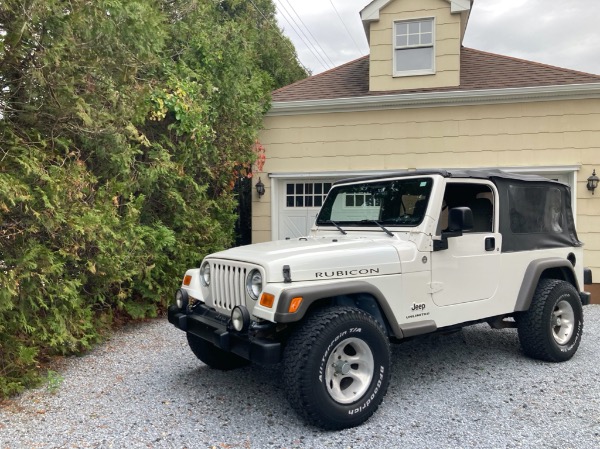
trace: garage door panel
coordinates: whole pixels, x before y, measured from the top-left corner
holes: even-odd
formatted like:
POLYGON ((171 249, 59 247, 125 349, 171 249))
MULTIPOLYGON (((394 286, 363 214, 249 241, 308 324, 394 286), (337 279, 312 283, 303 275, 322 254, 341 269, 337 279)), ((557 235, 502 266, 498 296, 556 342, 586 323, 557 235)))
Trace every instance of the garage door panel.
POLYGON ((279 200, 280 207, 279 226, 279 239, 294 238, 308 235, 313 224, 327 194, 331 187, 333 180, 288 179, 282 181, 282 194, 279 200))
POLYGON ((283 229, 281 236, 283 239, 287 239, 300 237, 306 235, 307 222, 307 218, 305 214, 301 215, 302 216, 286 214, 282 219, 283 229))

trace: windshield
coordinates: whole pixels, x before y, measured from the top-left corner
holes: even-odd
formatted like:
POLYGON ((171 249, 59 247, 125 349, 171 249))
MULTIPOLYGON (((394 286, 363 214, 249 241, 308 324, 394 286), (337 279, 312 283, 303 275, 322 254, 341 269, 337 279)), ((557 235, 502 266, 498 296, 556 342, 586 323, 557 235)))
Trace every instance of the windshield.
POLYGON ((317 225, 333 225, 332 222, 338 225, 369 226, 389 225, 394 226, 416 226, 422 222, 427 206, 433 183, 433 178, 414 178, 397 180, 380 181, 350 185, 344 185, 334 186, 328 195, 324 204, 317 218, 317 225))

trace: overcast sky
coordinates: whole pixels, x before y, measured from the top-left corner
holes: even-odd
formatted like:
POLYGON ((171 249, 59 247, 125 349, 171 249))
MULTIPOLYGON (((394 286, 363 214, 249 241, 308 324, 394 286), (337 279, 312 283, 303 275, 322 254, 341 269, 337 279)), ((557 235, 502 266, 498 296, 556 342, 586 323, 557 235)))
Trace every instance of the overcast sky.
MULTIPOLYGON (((463 44, 467 47, 591 73, 600 74, 600 0, 476 0, 470 18, 463 44)), ((278 20, 286 35, 290 37, 296 48, 301 62, 315 74, 368 54, 368 46, 359 12, 371 2, 367 0, 274 0, 278 10, 278 20)))

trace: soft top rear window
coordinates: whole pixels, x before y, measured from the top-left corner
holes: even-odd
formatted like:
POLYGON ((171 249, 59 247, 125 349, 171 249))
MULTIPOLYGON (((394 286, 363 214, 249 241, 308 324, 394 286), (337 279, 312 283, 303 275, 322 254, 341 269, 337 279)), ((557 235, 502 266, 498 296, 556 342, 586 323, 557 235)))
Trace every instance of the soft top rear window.
POLYGON ((428 177, 417 178, 381 181, 349 185, 337 185, 331 190, 317 218, 317 225, 332 225, 332 222, 339 225, 366 226, 377 226, 376 222, 382 225, 395 226, 418 226, 423 220, 433 185, 433 179, 428 177))
POLYGON ((577 236, 571 206, 571 193, 568 186, 556 182, 536 180, 524 180, 505 178, 494 179, 498 189, 500 201, 500 231, 502 235, 502 252, 525 251, 564 247, 577 247, 582 245, 577 236))
POLYGON ((511 185, 509 189, 510 221, 510 228, 513 233, 562 233, 565 228, 561 191, 555 187, 538 186, 536 187, 511 185))

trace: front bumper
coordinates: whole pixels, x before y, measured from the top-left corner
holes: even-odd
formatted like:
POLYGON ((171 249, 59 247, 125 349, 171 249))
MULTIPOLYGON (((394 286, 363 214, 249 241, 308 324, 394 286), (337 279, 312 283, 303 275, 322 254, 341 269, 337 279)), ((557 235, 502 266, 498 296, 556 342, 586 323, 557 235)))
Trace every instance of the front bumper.
POLYGON ((229 318, 210 309, 202 304, 198 304, 190 314, 173 305, 168 308, 168 321, 179 329, 191 334, 213 344, 222 350, 233 353, 253 362, 264 364, 272 364, 277 363, 281 360, 282 346, 280 342, 252 336, 252 329, 246 333, 239 333, 228 327, 229 318))

